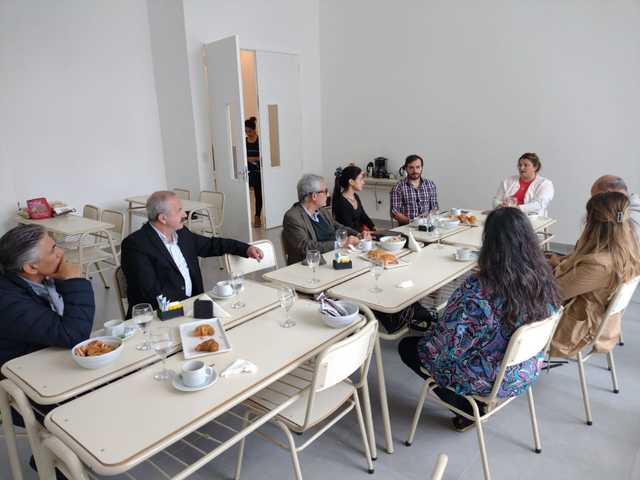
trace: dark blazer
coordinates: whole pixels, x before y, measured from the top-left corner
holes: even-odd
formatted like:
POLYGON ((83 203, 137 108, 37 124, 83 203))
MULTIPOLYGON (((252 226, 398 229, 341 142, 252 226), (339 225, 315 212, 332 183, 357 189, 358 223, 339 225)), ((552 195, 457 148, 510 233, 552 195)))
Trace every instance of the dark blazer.
MULTIPOLYGON (((132 306, 139 303, 149 303, 157 309, 157 296, 161 294, 173 301, 186 299, 184 280, 176 264, 158 234, 149 223, 145 223, 141 229, 129 235, 122 243, 121 263, 127 282, 127 294, 129 306, 128 318, 130 316, 132 306)), ((198 257, 209 257, 231 254, 245 257, 249 244, 235 240, 198 235, 184 227, 177 231, 178 244, 187 263, 192 283, 192 297, 203 292, 203 282, 198 257)))
POLYGON ((0 365, 9 360, 49 346, 69 348, 90 337, 95 311, 95 300, 91 283, 84 278, 55 281, 56 287, 64 302, 64 315, 61 316, 52 310, 47 300, 38 296, 24 279, 15 274, 0 275, 0 365))
MULTIPOLYGON (((300 202, 296 202, 284 215, 282 237, 283 247, 285 251, 288 265, 298 262, 306 258, 306 251, 312 249, 316 249, 323 253, 333 250, 335 245, 334 240, 322 241, 318 241, 317 237, 309 216, 300 202)), ((347 230, 350 235, 358 235, 358 232, 335 221, 326 207, 319 210, 321 216, 330 226, 332 230, 332 234, 338 229, 343 228, 347 230)))

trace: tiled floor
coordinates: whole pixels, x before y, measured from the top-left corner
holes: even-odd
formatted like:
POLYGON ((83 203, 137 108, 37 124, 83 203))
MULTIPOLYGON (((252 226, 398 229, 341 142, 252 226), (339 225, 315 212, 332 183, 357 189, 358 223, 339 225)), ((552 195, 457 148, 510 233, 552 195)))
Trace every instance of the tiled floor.
MULTIPOLYGON (((612 394, 605 358, 598 358, 587 368, 594 418, 594 426, 586 427, 575 363, 569 364, 542 375, 534 388, 543 449, 541 456, 533 453, 527 402, 524 398, 514 402, 489 422, 485 429, 488 452, 494 479, 550 480, 599 479, 631 480, 640 478, 640 375, 637 369, 640 359, 640 305, 634 302, 625 314, 625 346, 615 351, 621 387, 620 395, 612 394)), ((420 380, 400 362, 396 350, 396 342, 382 344, 396 453, 389 455, 380 449, 374 477, 366 474, 355 417, 350 415, 300 455, 303 473, 307 479, 362 479, 366 478, 420 480, 428 479, 438 453, 443 452, 450 456, 445 478, 449 480, 475 480, 483 477, 475 432, 457 433, 449 427, 449 413, 430 402, 425 407, 413 446, 409 448, 403 445, 421 385, 420 380)), ((293 478, 289 454, 255 435, 248 440, 242 479, 282 479, 293 478)), ((236 449, 232 449, 191 477, 199 479, 233 478, 236 449)), ((114 289, 105 291, 99 281, 94 282, 100 319, 117 318, 118 314, 114 289)), ((214 258, 203 261, 206 285, 224 276, 214 258)), ((36 479, 36 475, 26 466, 29 456, 26 437, 20 436, 20 452, 25 468, 26 479, 36 479)), ((0 479, 10 479, 4 443, 0 438, 0 479)), ((156 471, 145 467, 135 470, 136 478, 147 479, 163 478, 156 471)), ((375 414, 378 410, 376 375, 372 370, 370 378, 375 414)), ((266 231, 266 235, 279 245, 279 229, 266 231)), ((382 444, 381 419, 376 415, 376 427, 380 448, 382 444)))

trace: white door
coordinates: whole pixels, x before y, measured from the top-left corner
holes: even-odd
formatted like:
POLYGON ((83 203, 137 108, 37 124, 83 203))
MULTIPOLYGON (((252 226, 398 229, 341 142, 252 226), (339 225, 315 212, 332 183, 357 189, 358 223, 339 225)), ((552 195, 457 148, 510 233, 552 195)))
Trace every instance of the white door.
POLYGON ((297 200, 296 184, 302 174, 302 125, 299 60, 297 55, 271 52, 256 51, 256 71, 258 91, 261 159, 265 221, 266 228, 281 226, 285 211, 297 200))
POLYGON ((250 221, 249 194, 243 116, 243 101, 238 36, 232 36, 206 45, 206 71, 213 156, 217 189, 225 194, 223 232, 225 237, 250 242, 252 238, 250 221))

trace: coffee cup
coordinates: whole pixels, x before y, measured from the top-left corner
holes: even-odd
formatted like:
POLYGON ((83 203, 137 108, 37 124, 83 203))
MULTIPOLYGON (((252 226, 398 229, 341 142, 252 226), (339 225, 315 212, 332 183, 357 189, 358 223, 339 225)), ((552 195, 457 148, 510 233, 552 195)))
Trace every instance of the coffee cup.
POLYGON ((221 282, 217 282, 215 289, 215 293, 219 296, 225 297, 230 296, 233 294, 233 289, 231 285, 228 281, 219 281, 221 282))
POLYGON ((212 375, 213 368, 204 364, 204 362, 196 360, 192 360, 183 363, 181 369, 182 383, 188 387, 196 387, 204 384, 208 377, 212 375))
POLYGON ((470 260, 471 258, 471 249, 462 247, 456 250, 456 258, 459 260, 470 260))
POLYGON ((118 337, 124 335, 125 329, 124 323, 120 320, 111 320, 104 323, 104 332, 106 336, 114 336, 118 337))

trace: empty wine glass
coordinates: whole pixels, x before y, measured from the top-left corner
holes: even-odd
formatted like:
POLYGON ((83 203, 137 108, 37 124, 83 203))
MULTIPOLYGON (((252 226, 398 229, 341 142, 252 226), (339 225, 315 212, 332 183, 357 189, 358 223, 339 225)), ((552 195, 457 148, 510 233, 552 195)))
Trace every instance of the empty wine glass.
POLYGON ((320 252, 317 250, 308 250, 307 253, 306 260, 309 267, 312 268, 312 278, 310 282, 312 284, 316 284, 320 282, 320 280, 316 278, 316 269, 320 263, 320 252))
POLYGON ((346 229, 338 229, 335 235, 337 248, 341 249, 345 249, 347 241, 348 237, 348 233, 346 229))
POLYGON ((245 307, 245 303, 241 302, 239 299, 240 290, 241 292, 243 285, 243 279, 241 275, 237 274, 233 274, 231 281, 231 285, 233 289, 234 295, 236 301, 230 306, 234 309, 239 309, 245 307))
POLYGON ((155 327, 150 330, 150 341, 153 348, 162 360, 162 370, 154 374, 153 378, 158 381, 163 381, 173 378, 174 372, 166 368, 166 359, 169 353, 173 352, 176 349, 177 345, 173 330, 167 327, 159 326, 160 327, 155 327))
POLYGON ((375 281, 375 286, 368 290, 373 293, 380 293, 384 290, 379 287, 379 279, 383 273, 384 267, 384 263, 380 261, 373 262, 372 271, 375 281))
POLYGON ((153 307, 148 303, 141 303, 133 306, 132 311, 132 318, 135 324, 141 328, 144 338, 143 343, 136 346, 137 351, 138 350, 144 351, 152 349, 149 342, 148 333, 149 326, 154 318, 154 314, 153 307))
POLYGON ((289 312, 295 303, 297 299, 297 295, 294 289, 290 287, 284 286, 279 289, 279 295, 280 303, 281 307, 285 310, 285 320, 279 324, 284 328, 288 328, 292 327, 296 325, 295 321, 290 319, 289 312))

